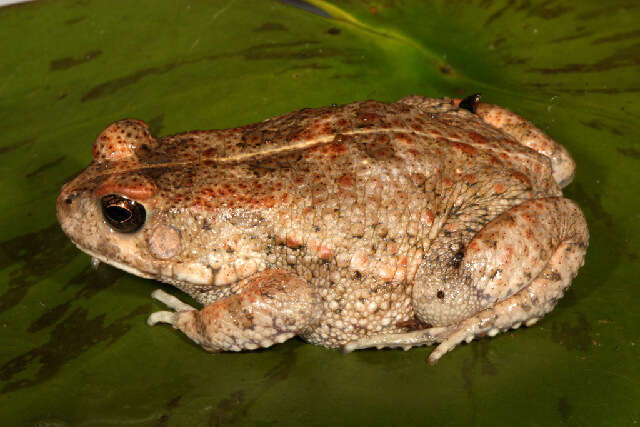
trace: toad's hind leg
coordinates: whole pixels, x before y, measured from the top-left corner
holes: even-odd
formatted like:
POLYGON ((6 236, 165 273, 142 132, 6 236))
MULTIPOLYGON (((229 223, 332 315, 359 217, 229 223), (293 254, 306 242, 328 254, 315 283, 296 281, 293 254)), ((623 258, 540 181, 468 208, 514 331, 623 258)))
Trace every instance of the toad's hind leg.
POLYGON ((413 295, 414 308, 419 319, 437 326, 457 324, 455 332, 439 345, 430 357, 430 361, 434 361, 463 340, 470 340, 477 336, 495 335, 501 331, 518 326, 523 322, 531 324, 551 310, 582 266, 588 243, 588 231, 585 219, 577 205, 568 199, 552 197, 528 201, 505 212, 486 225, 468 244, 459 263, 430 266, 421 285, 414 286, 413 295))
POLYGON ((429 361, 433 363, 461 342, 484 336, 493 336, 508 329, 532 324, 551 310, 561 297, 582 264, 588 243, 588 231, 583 215, 573 202, 562 198, 548 198, 528 201, 504 213, 485 226, 470 242, 463 258, 452 264, 440 257, 440 263, 430 263, 420 283, 414 283, 413 302, 418 319, 438 327, 401 334, 376 336, 349 343, 345 346, 346 351, 369 347, 405 347, 441 343, 430 355, 429 361))
MULTIPOLYGON (((521 144, 530 148, 547 157, 551 160, 552 171, 554 179, 562 189, 572 181, 575 171, 575 163, 568 151, 560 144, 555 141, 530 122, 505 108, 495 105, 477 102, 473 106, 474 112, 484 121, 508 134, 521 144)), ((459 105, 463 100, 457 99, 453 99, 454 104, 459 105)))
POLYGON ((275 270, 265 270, 236 284, 238 292, 206 306, 201 310, 196 310, 164 292, 155 291, 152 296, 177 311, 174 312, 164 311, 153 313, 148 320, 149 326, 161 322, 170 324, 208 351, 239 351, 271 346, 275 343, 279 343, 301 333, 314 324, 319 317, 321 306, 320 299, 312 286, 296 275, 275 270))
POLYGON ((455 331, 444 340, 429 356, 428 361, 434 363, 450 350, 463 341, 469 342, 475 338, 487 336, 493 337, 499 333, 511 329, 518 329, 521 325, 530 326, 534 324, 542 317, 553 309, 566 290, 577 273, 578 267, 582 265, 586 247, 581 247, 574 242, 564 242, 556 250, 541 273, 527 286, 512 296, 473 316, 460 322, 455 331))

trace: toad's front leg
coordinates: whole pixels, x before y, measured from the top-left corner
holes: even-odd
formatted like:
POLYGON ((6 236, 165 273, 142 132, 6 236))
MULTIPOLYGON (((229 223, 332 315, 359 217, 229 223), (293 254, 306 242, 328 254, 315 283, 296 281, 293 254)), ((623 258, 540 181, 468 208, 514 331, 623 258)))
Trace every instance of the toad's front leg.
POLYGON ((316 322, 320 316, 321 301, 314 288, 304 280, 293 274, 276 270, 266 270, 246 279, 234 286, 238 292, 206 306, 201 310, 197 310, 164 293, 154 293, 154 297, 177 311, 172 313, 166 311, 154 313, 148 318, 148 324, 153 325, 159 322, 171 324, 208 351, 233 351, 250 350, 279 343, 299 334, 316 322))

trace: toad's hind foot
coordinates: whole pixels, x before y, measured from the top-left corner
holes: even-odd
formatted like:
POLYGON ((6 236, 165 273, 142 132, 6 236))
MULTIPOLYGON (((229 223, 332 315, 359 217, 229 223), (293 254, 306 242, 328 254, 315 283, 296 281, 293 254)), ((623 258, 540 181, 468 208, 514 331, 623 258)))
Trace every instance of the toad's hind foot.
POLYGON ((347 354, 356 350, 374 347, 378 349, 387 348, 400 348, 407 350, 413 347, 428 345, 443 341, 446 337, 450 335, 453 329, 448 327, 438 327, 402 333, 385 334, 368 337, 363 338, 349 342, 343 346, 342 351, 347 354))

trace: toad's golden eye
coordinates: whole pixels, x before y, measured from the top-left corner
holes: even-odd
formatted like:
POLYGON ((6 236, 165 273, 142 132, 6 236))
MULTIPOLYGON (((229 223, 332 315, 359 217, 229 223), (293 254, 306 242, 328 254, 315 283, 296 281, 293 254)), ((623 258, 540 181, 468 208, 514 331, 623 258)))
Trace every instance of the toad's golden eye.
POLYGON ((101 200, 103 216, 108 223, 117 231, 124 233, 132 233, 138 231, 145 222, 146 216, 145 207, 141 204, 121 196, 113 194, 104 196, 101 200))

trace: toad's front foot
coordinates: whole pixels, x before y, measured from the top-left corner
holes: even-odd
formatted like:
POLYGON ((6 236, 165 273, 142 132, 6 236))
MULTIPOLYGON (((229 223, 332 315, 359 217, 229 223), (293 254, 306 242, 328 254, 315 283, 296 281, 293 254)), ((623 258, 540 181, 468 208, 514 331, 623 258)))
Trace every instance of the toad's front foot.
POLYGON ((177 316, 177 312, 191 311, 196 309, 195 308, 181 301, 177 298, 165 292, 160 289, 156 289, 151 295, 151 297, 163 303, 170 308, 176 311, 173 312, 169 311, 160 311, 152 313, 147 319, 147 323, 149 326, 153 326, 158 323, 167 323, 172 325, 176 325, 177 316))
POLYGON ((162 302, 176 311, 162 311, 151 314, 147 321, 150 326, 160 322, 168 323, 208 351, 213 352, 251 350, 283 342, 315 324, 320 316, 322 303, 314 288, 302 279, 291 273, 274 270, 265 270, 240 281, 234 286, 236 293, 220 299, 197 310, 174 297, 160 290, 153 291, 152 297, 162 302))

